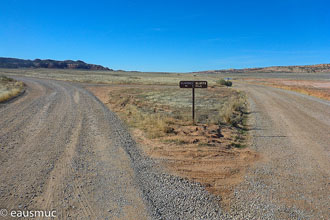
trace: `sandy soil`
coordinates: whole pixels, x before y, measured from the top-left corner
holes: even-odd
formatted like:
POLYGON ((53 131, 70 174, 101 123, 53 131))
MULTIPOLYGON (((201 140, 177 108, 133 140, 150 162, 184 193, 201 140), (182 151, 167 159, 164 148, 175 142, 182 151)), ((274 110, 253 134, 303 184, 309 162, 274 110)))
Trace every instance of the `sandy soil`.
POLYGON ((330 101, 330 82, 327 80, 306 80, 284 79, 277 79, 273 78, 267 79, 260 79, 255 78, 251 79, 246 79, 244 80, 255 84, 257 83, 260 84, 288 90, 299 92, 308 95, 324 99, 330 101))

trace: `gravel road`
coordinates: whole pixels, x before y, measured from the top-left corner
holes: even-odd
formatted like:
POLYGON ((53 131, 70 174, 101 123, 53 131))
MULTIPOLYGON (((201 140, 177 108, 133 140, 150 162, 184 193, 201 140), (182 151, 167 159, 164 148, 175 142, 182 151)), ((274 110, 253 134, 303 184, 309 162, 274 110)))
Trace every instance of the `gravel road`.
POLYGON ((24 95, 0 107, 0 209, 15 210, 56 210, 58 219, 218 219, 223 218, 218 199, 210 195, 198 184, 167 174, 150 159, 143 155, 119 119, 91 94, 76 84, 51 80, 20 77, 15 77, 26 83, 27 89, 24 95))
POLYGON ((293 92, 259 85, 245 84, 238 85, 240 89, 245 90, 250 98, 252 114, 252 147, 261 154, 262 160, 249 170, 244 181, 235 191, 235 206, 232 211, 236 219, 330 219, 330 102, 293 92))

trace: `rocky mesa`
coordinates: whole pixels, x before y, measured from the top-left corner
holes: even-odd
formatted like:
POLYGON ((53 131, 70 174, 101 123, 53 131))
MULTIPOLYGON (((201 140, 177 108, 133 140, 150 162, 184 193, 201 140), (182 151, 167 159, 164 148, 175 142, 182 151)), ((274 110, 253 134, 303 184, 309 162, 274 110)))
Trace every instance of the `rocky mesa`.
POLYGON ((47 59, 43 60, 39 59, 32 60, 28 60, 12 58, 8 58, 0 57, 0 68, 44 68, 65 69, 75 69, 96 70, 100 70, 111 71, 113 70, 108 68, 100 65, 90 64, 88 64, 80 60, 75 61, 71 60, 58 61, 56 60, 47 59))
POLYGON ((235 69, 215 70, 206 71, 202 71, 202 72, 213 73, 258 73, 256 72, 265 73, 315 73, 330 72, 330 64, 319 64, 315 65, 311 65, 291 66, 277 66, 267 67, 255 68, 235 69))

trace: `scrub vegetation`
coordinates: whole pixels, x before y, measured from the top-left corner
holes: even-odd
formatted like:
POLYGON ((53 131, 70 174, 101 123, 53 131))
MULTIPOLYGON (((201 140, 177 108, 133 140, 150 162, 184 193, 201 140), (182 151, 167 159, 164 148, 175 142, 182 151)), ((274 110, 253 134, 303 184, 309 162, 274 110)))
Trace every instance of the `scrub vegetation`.
POLYGON ((22 92, 24 88, 24 84, 23 82, 19 82, 9 77, 0 75, 0 102, 4 102, 18 95, 22 92))
MULTIPOLYGON (((191 89, 182 89, 174 87, 164 87, 162 88, 120 88, 112 89, 108 96, 108 102, 113 110, 119 113, 126 122, 131 126, 143 130, 149 138, 157 138, 162 137, 167 139, 176 135, 179 140, 180 137, 189 136, 189 134, 185 135, 178 135, 183 127, 200 128, 202 130, 208 130, 208 127, 217 126, 219 130, 231 127, 234 132, 245 129, 245 121, 247 109, 247 104, 244 94, 238 91, 221 88, 199 89, 196 90, 196 125, 192 125, 191 93, 191 89)), ((204 140, 203 144, 213 144, 215 140, 204 140)), ((194 139, 195 143, 201 143, 198 139, 194 139)))
POLYGON ((223 79, 219 79, 221 80, 217 81, 217 85, 218 84, 222 86, 224 86, 231 87, 232 85, 232 81, 227 80, 223 79))

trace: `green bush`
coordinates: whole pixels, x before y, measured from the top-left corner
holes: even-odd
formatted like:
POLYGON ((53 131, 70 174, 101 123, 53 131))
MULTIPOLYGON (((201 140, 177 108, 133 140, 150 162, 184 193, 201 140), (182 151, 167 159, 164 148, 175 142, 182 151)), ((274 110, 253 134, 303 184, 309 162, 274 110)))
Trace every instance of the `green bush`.
POLYGON ((226 85, 226 80, 222 79, 221 79, 220 80, 216 82, 221 85, 226 85))
POLYGON ((0 75, 0 81, 7 82, 13 82, 14 80, 13 79, 3 75, 0 75))
POLYGON ((232 82, 231 81, 227 81, 224 79, 219 79, 221 80, 217 81, 217 83, 224 86, 231 87, 232 86, 232 82))
POLYGON ((225 85, 228 87, 231 87, 232 86, 232 82, 230 81, 226 81, 225 85))

